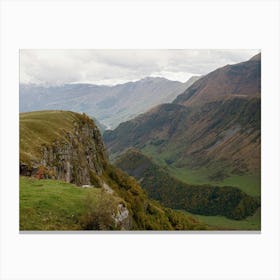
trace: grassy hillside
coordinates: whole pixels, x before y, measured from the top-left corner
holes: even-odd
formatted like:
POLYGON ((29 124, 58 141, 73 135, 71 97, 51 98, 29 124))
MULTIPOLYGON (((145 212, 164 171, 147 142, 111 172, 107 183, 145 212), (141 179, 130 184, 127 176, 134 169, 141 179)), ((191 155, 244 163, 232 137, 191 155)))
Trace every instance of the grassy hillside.
POLYGON ((197 184, 234 185, 249 194, 259 196, 260 190, 260 98, 246 99, 235 98, 230 100, 213 102, 199 107, 186 107, 176 104, 164 104, 128 122, 122 124, 113 131, 105 131, 104 139, 112 159, 130 147, 134 147, 151 157, 162 166, 166 166, 173 175, 179 179, 191 184, 197 184))
POLYGON ((106 230, 119 229, 112 219, 112 214, 117 208, 117 203, 122 202, 129 212, 130 218, 128 229, 137 230, 180 230, 209 229, 202 223, 198 222, 190 216, 164 207, 157 202, 150 200, 135 180, 120 170, 109 164, 99 132, 93 121, 85 115, 60 111, 46 111, 20 114, 21 139, 20 144, 21 161, 29 162, 34 173, 28 173, 36 178, 21 177, 20 184, 20 228, 26 230, 57 230, 102 229, 106 230), (83 189, 72 184, 68 184, 59 180, 50 180, 50 178, 72 181, 78 185, 82 185, 88 182, 98 188, 83 189), (114 195, 104 194, 105 186, 113 191, 114 195), (38 167, 31 164, 42 164, 38 167), (42 154, 42 147, 46 148, 42 154))
POLYGON ((243 191, 247 194, 256 197, 261 195, 261 180, 260 173, 256 172, 251 174, 231 174, 230 169, 223 166, 219 166, 218 164, 210 166, 197 168, 193 169, 190 167, 185 166, 181 166, 177 167, 176 164, 169 164, 169 160, 173 152, 167 150, 161 153, 158 152, 158 148, 154 145, 145 145, 141 152, 147 156, 152 157, 155 162, 159 165, 167 169, 170 174, 174 177, 185 183, 193 185, 203 185, 208 184, 220 186, 232 186, 237 188, 243 191), (227 176, 218 176, 220 168, 223 168, 223 173, 220 175, 227 174, 227 176))
MULTIPOLYGON (((102 194, 102 189, 92 188, 82 188, 71 184, 56 180, 40 180, 29 177, 20 177, 20 230, 79 230, 83 229, 82 218, 88 210, 86 200, 92 197, 91 206, 97 210, 98 204, 102 196, 110 196, 107 194, 102 194)), ((117 200, 117 198, 112 196, 111 200, 117 200)))
POLYGON ((129 148, 133 147, 139 149, 147 155, 151 157, 163 167, 167 167, 173 176, 190 184, 213 184, 221 186, 230 184, 244 191, 248 194, 256 196, 260 195, 261 123, 261 54, 252 59, 238 64, 224 66, 202 77, 175 99, 172 104, 163 104, 127 122, 121 124, 114 130, 104 132, 104 139, 112 160, 129 148))
POLYGON ((159 201, 165 205, 165 206, 177 209, 183 209, 193 213, 205 215, 216 215, 225 216, 232 219, 240 220, 245 218, 254 214, 259 205, 259 199, 257 199, 247 195, 238 189, 233 187, 221 187, 206 185, 201 186, 195 185, 190 185, 182 182, 170 176, 167 170, 157 165, 149 158, 145 156, 138 151, 131 149, 116 160, 116 165, 132 176, 138 179, 141 185, 147 192, 150 197, 159 201))
POLYGON ((74 127, 73 123, 78 120, 79 114, 73 112, 65 111, 57 111, 40 111, 24 113, 20 113, 20 161, 27 162, 31 160, 37 160, 40 156, 40 148, 44 145, 51 145, 55 140, 60 139, 66 141, 65 132, 72 132, 74 127))
POLYGON ((34 178, 21 176, 20 179, 20 230, 116 230, 120 229, 115 224, 111 216, 119 203, 123 203, 128 206, 133 215, 133 224, 131 229, 138 230, 198 230, 211 228, 206 226, 203 222, 199 222, 188 214, 177 212, 167 208, 162 207, 159 203, 145 199, 145 210, 142 200, 132 195, 126 194, 125 200, 116 194, 112 195, 99 188, 82 188, 75 185, 56 180, 39 180, 34 178))
POLYGON ((135 179, 127 175, 126 173, 112 165, 109 165, 106 171, 105 176, 107 182, 118 195, 125 201, 128 208, 132 214, 133 222, 133 229, 150 230, 200 230, 211 229, 203 223, 200 223, 191 216, 182 215, 182 213, 163 206, 158 202, 148 199, 146 194, 135 179))

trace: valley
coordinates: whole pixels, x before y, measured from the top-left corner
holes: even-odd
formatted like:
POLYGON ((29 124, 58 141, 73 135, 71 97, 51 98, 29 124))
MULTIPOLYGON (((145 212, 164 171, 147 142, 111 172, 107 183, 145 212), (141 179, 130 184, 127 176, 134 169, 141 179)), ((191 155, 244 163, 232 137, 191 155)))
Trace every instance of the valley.
POLYGON ((171 164, 167 164, 170 153, 158 153, 156 148, 152 145, 148 145, 141 149, 141 150, 144 155, 152 157, 155 162, 169 171, 171 175, 183 182, 190 184, 199 185, 210 184, 214 184, 218 186, 224 186, 228 185, 231 186, 236 187, 248 194, 254 196, 260 196, 261 192, 260 187, 261 179, 259 173, 251 174, 240 174, 242 175, 231 174, 225 178, 217 177, 213 177, 213 174, 217 173, 215 166, 212 168, 206 167, 202 167, 194 169, 189 168, 185 167, 176 167, 176 165, 171 164))
POLYGON ((115 160, 115 165, 120 168, 128 174, 136 178, 144 190, 147 191, 148 196, 160 202, 164 205, 179 210, 184 210, 196 214, 211 216, 224 216, 236 220, 241 220, 253 215, 260 205, 260 198, 248 195, 239 189, 231 186, 218 186, 206 184, 200 185, 194 185, 182 182, 171 175, 166 168, 163 168, 155 163, 152 159, 144 155, 139 151, 134 149, 130 149, 115 160))
MULTIPOLYGON (((180 181, 170 183, 168 187, 177 187, 183 184, 192 185, 198 190, 200 186, 214 186, 222 188, 229 186, 259 200, 261 195, 260 164, 261 103, 260 92, 260 62, 261 58, 260 54, 247 61, 234 65, 228 65, 218 69, 206 75, 197 81, 171 103, 161 104, 129 121, 122 123, 116 129, 105 131, 103 137, 112 160, 118 165, 120 157, 123 162, 129 161, 130 148, 136 148, 139 152, 148 157, 168 174, 180 181)), ((209 211, 206 216, 199 216, 202 221, 209 221, 209 225, 225 223, 236 228, 260 228, 260 215, 253 215, 253 225, 248 224, 245 219, 243 223, 227 222, 224 217, 219 218, 218 212, 212 219, 209 211)), ((159 190, 152 194, 159 199, 158 194, 163 190, 164 181, 160 187, 154 180, 150 185, 157 185, 159 190)), ((184 194, 181 198, 177 197, 176 201, 180 201, 190 195, 184 194)), ((178 190, 170 189, 169 193, 178 194, 178 190)), ((134 176, 132 171, 122 167, 125 171, 134 176)), ((142 186, 145 176, 138 179, 142 186)), ((189 212, 197 214, 194 209, 189 212)), ((204 196, 208 193, 204 189, 204 196)))
POLYGON ((66 84, 59 86, 47 86, 28 84, 20 84, 20 230, 224 230, 261 230, 261 53, 246 61, 226 65, 199 77, 195 76, 184 83, 163 78, 149 77, 133 82, 109 86, 89 84, 66 84))

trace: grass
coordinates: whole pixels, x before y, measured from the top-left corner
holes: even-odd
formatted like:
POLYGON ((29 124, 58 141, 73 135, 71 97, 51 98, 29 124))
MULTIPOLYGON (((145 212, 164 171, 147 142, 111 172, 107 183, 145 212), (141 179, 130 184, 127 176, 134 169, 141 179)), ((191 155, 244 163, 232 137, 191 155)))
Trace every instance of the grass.
POLYGON ((223 180, 217 181, 209 180, 208 176, 211 174, 206 168, 196 169, 197 170, 192 170, 185 168, 177 168, 172 166, 167 168, 173 176, 182 181, 189 184, 199 185, 208 184, 218 186, 229 186, 236 187, 243 191, 249 195, 254 196, 260 196, 261 193, 260 176, 256 175, 231 175, 223 180))
POLYGON ((141 151, 146 155, 153 158, 157 164, 167 168, 172 176, 186 183, 193 185, 201 185, 208 184, 218 186, 229 186, 236 187, 243 191, 249 195, 254 196, 261 196, 261 179, 259 174, 232 175, 220 181, 214 181, 209 179, 209 176, 215 172, 215 170, 209 169, 204 167, 199 169, 189 169, 185 167, 179 168, 172 165, 168 165, 164 159, 170 158, 173 152, 169 150, 165 152, 159 153, 156 146, 151 145, 146 145, 141 151))
POLYGON ((170 158, 175 152, 170 149, 170 146, 168 150, 164 151, 158 152, 158 147, 157 147, 153 145, 147 144, 141 150, 142 153, 149 157, 152 157, 155 162, 162 166, 170 167, 169 166, 164 159, 166 159, 170 158))
POLYGON ((85 200, 89 194, 93 197, 95 197, 97 201, 101 193, 101 189, 89 188, 83 188, 67 183, 55 180, 40 180, 28 177, 20 177, 20 230, 80 230, 79 218, 85 212, 85 200))
POLYGON ((248 217, 245 219, 240 221, 228 219, 224 217, 220 216, 209 216, 197 215, 187 212, 186 213, 191 215, 197 219, 199 221, 206 224, 214 229, 221 230, 261 230, 261 212, 260 207, 255 213, 253 216, 248 217))
POLYGON ((217 185, 228 185, 237 187, 242 190, 246 193, 253 196, 260 196, 261 194, 261 179, 259 175, 244 175, 240 176, 236 175, 232 175, 221 182, 217 183, 217 185))
POLYGON ((209 170, 208 170, 205 168, 197 170, 193 170, 185 168, 177 168, 173 166, 170 166, 168 169, 173 176, 186 183, 196 185, 201 185, 205 184, 210 183, 210 181, 208 177, 210 175, 209 170))
POLYGON ((73 124, 78 118, 78 114, 73 112, 65 111, 40 111, 36 112, 20 113, 20 160, 24 162, 28 162, 31 160, 35 160, 39 157, 40 153, 40 147, 44 144, 48 145, 57 139, 61 139, 64 131, 70 131, 74 128, 73 124))

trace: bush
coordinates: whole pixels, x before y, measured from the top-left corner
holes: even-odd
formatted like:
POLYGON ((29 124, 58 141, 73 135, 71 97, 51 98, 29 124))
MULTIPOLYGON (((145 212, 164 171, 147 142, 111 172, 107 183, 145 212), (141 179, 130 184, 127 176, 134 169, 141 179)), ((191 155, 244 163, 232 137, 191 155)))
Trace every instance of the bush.
POLYGON ((117 209, 117 202, 112 195, 106 193, 103 190, 100 195, 96 196, 91 193, 86 197, 85 204, 85 209, 86 207, 85 213, 81 216, 80 221, 81 226, 85 230, 111 230, 116 229, 115 222, 113 217, 116 213, 117 209))

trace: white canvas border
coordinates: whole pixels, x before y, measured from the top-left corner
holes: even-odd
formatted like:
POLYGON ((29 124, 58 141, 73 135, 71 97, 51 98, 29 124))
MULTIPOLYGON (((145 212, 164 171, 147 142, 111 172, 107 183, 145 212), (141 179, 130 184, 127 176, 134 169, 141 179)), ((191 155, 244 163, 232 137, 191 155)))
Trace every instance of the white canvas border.
POLYGON ((279 236, 279 127, 279 7, 279 1, 164 1, 143 2, 51 1, 12 1, 1 1, 1 178, 1 245, 1 279, 250 279, 279 279, 279 236), (55 234, 25 235, 18 232, 18 51, 23 48, 173 48, 243 48, 262 49, 262 234, 164 234, 116 234, 112 235, 94 234, 55 234))

